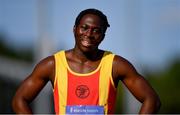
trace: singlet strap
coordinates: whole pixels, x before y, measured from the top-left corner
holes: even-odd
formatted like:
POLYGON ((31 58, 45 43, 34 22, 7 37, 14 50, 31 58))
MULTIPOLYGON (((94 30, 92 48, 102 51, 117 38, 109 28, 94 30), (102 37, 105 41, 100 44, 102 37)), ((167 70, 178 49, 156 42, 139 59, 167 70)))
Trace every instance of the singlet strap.
POLYGON ((56 109, 59 109, 55 111, 58 111, 58 114, 62 114, 65 113, 65 106, 67 102, 67 70, 64 65, 63 66, 65 60, 64 59, 63 55, 64 51, 59 51, 61 52, 57 52, 54 56, 55 56, 55 74, 54 87, 55 85, 58 89, 62 89, 60 90, 58 90, 57 93, 58 93, 57 96, 58 100, 59 100, 61 101, 57 102, 59 108, 56 109))
POLYGON ((100 73, 100 79, 99 90, 100 88, 99 93, 99 105, 105 106, 104 107, 106 115, 108 111, 107 112, 108 108, 108 98, 110 83, 112 83, 114 85, 112 78, 112 65, 114 57, 114 54, 110 53, 112 52, 107 52, 106 50, 104 57, 102 59, 102 63, 100 73))

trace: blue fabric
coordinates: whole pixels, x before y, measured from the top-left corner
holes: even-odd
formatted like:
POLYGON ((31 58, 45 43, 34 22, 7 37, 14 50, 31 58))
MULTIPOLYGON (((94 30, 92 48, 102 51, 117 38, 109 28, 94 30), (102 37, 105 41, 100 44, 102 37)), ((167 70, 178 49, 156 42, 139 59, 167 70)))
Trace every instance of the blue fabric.
POLYGON ((76 105, 74 106, 66 106, 66 114, 104 114, 104 106, 90 106, 80 105, 76 105))

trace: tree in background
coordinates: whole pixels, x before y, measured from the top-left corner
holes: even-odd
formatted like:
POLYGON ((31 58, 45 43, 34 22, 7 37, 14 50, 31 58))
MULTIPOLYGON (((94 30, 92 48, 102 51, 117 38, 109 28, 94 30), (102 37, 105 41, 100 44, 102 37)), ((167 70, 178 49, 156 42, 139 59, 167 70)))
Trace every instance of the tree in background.
POLYGON ((155 90, 156 90, 160 97, 162 104, 161 108, 159 112, 160 113, 167 113, 165 114, 172 113, 180 113, 180 58, 178 58, 174 60, 171 66, 165 71, 158 73, 147 73, 147 75, 146 75, 149 81, 152 85, 155 90))

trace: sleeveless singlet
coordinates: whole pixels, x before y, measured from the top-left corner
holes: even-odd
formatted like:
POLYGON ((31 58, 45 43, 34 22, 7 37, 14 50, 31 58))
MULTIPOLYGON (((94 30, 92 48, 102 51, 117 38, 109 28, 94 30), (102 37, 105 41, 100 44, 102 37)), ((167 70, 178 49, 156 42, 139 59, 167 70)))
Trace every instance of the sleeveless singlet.
POLYGON ((65 54, 65 51, 62 51, 58 52, 54 55, 55 59, 55 70, 54 91, 54 96, 55 112, 56 114, 81 113, 85 114, 88 113, 92 114, 96 113, 100 113, 107 114, 114 113, 114 109, 116 96, 116 89, 113 82, 112 75, 112 64, 114 56, 111 52, 105 51, 100 63, 96 69, 90 73, 82 74, 72 71, 67 62, 65 54))

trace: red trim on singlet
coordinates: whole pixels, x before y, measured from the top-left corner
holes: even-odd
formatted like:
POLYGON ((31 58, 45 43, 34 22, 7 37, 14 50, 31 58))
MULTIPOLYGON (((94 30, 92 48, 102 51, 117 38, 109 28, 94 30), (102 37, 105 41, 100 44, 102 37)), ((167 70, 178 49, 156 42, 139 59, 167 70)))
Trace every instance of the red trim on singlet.
POLYGON ((114 111, 115 107, 116 93, 116 91, 112 84, 110 80, 109 81, 109 85, 110 83, 109 88, 108 101, 108 114, 113 114, 115 110, 114 111))
POLYGON ((59 100, 58 87, 57 82, 54 88, 54 102, 55 108, 54 106, 55 110, 55 113, 58 114, 59 114, 59 100))

